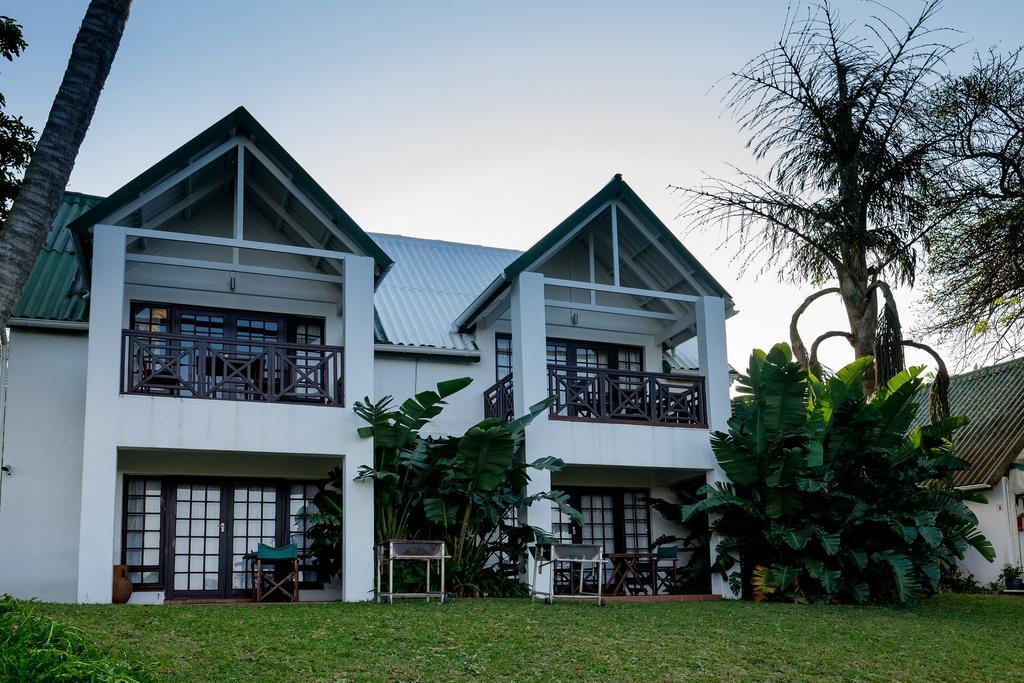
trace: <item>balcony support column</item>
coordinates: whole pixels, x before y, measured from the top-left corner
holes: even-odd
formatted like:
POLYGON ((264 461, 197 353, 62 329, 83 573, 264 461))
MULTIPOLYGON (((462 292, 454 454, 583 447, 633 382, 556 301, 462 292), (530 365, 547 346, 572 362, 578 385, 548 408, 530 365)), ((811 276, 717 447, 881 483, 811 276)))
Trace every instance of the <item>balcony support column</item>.
MULTIPOLYGON (((364 601, 372 598, 374 567, 374 491, 372 481, 355 482, 354 479, 362 466, 372 467, 374 463, 373 444, 372 439, 359 439, 349 446, 344 457, 342 584, 344 599, 348 601, 364 601)), ((343 314, 345 411, 344 419, 348 420, 353 434, 358 427, 364 426, 350 408, 357 401, 374 397, 373 364, 373 320, 374 278, 373 261, 370 257, 352 256, 344 259, 343 314)))
MULTIPOLYGON (((707 420, 710 430, 726 432, 731 411, 729 392, 729 368, 727 356, 724 299, 704 296, 696 304, 698 349, 701 375, 705 378, 707 420)), ((712 573, 712 593, 728 598, 740 597, 730 590, 727 580, 717 573, 712 573)), ((729 480, 717 464, 714 468, 706 472, 706 483, 710 485, 729 480)), ((717 547, 723 538, 715 533, 710 539, 709 558, 713 566, 717 559, 717 547)))
POLYGON ((115 498, 117 471, 116 431, 118 422, 122 324, 124 312, 125 248, 126 236, 123 228, 96 224, 94 231, 87 360, 86 397, 83 443, 82 486, 78 556, 78 577, 77 600, 82 603, 110 603, 112 599, 112 566, 115 562, 114 539, 116 531, 115 498))
MULTIPOLYGON (((544 300, 544 277, 542 273, 525 272, 518 275, 512 285, 511 302, 514 409, 517 417, 526 414, 531 406, 544 400, 548 396, 545 305, 544 300)), ((559 455, 546 452, 544 435, 547 425, 547 412, 543 412, 528 426, 522 453, 527 461, 546 455, 559 455)), ((550 505, 543 501, 526 508, 523 521, 550 534, 552 522, 550 505)), ((550 471, 530 471, 531 480, 527 487, 527 495, 552 489, 550 471)), ((532 574, 532 563, 529 570, 532 574)))

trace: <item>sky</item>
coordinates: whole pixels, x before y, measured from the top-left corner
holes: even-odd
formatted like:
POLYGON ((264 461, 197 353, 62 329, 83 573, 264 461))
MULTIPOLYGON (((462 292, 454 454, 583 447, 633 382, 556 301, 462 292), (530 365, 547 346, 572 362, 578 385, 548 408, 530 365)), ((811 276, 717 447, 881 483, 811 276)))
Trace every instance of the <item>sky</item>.
MULTIPOLYGON (((728 324, 729 360, 744 369, 751 349, 787 340, 790 315, 812 289, 778 282, 773 272, 739 274, 736 244, 724 244, 718 230, 699 231, 679 218, 681 200, 668 186, 698 186, 704 174, 730 177, 730 164, 757 171, 735 123, 723 109, 721 79, 779 39, 789 3, 785 0, 637 2, 472 2, 468 0, 377 2, 234 0, 135 0, 122 43, 69 183, 69 190, 107 195, 235 107, 244 105, 365 230, 521 249, 529 247, 619 172, 732 295, 739 313, 728 324)), ((1 11, 22 23, 29 48, 14 64, 0 63, 0 87, 11 111, 42 129, 88 0, 6 0, 1 11)), ((968 68, 973 50, 1009 49, 1024 43, 1024 3, 1012 0, 949 0, 935 23, 960 30, 950 40, 966 43, 949 63, 954 71, 968 68)), ((806 341, 829 329, 848 329, 839 299, 823 299, 804 315, 801 330, 806 341)), ((839 0, 836 4, 847 19, 862 20, 882 9, 863 0, 839 0)), ((922 315, 919 290, 899 290, 905 328, 922 315)), ((825 364, 837 368, 853 359, 847 343, 834 339, 821 353, 825 364)), ((910 16, 922 6, 915 0, 892 0, 886 4, 910 16)))

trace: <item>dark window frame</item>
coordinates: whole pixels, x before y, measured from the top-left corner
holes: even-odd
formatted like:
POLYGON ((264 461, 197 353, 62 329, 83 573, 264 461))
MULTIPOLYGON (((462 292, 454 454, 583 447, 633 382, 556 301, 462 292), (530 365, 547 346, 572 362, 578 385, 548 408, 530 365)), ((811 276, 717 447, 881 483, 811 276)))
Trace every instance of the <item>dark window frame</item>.
POLYGON ((181 313, 189 313, 203 315, 219 315, 224 317, 224 341, 233 341, 237 339, 237 319, 247 318, 278 322, 281 333, 276 341, 280 343, 295 343, 299 325, 315 324, 320 326, 321 334, 319 342, 305 340, 304 344, 326 344, 326 317, 296 315, 239 309, 233 309, 185 304, 174 304, 145 300, 131 300, 128 329, 135 329, 136 317, 140 310, 146 308, 162 308, 168 311, 167 319, 168 334, 181 334, 181 313))
MULTIPOLYGON (((125 475, 122 480, 121 548, 120 557, 121 564, 128 565, 129 578, 134 573, 142 574, 156 571, 159 579, 158 583, 133 583, 133 590, 142 592, 163 590, 164 578, 164 570, 166 558, 164 552, 167 521, 166 496, 164 477, 151 475, 125 475), (159 545, 156 549, 158 556, 158 563, 154 565, 144 563, 136 565, 128 563, 128 552, 136 548, 128 548, 128 534, 140 530, 129 530, 128 519, 130 514, 143 514, 143 528, 141 532, 144 536, 146 532, 145 515, 148 514, 145 509, 145 500, 150 497, 156 497, 159 501, 159 528, 155 531, 159 532, 159 545), (160 485, 160 493, 155 496, 148 496, 145 491, 147 479, 158 481, 160 485), (129 512, 131 498, 140 498, 144 501, 142 513, 129 512), (131 493, 131 483, 141 480, 143 487, 143 496, 137 496, 131 493)), ((144 561, 145 539, 141 548, 144 561)))
MULTIPOLYGON (((609 360, 608 369, 619 369, 619 352, 637 352, 639 359, 639 368, 626 368, 631 372, 643 372, 646 365, 645 348, 637 345, 563 338, 559 337, 547 337, 546 342, 546 352, 554 345, 564 345, 566 349, 566 359, 572 358, 575 362, 577 350, 581 348, 597 351, 605 351, 609 360)), ((514 350, 512 346, 512 334, 499 332, 495 334, 495 363, 496 381, 502 379, 512 371, 512 366, 514 350), (502 363, 503 355, 508 355, 508 364, 502 363), (507 351, 501 346, 507 342, 507 351), (502 368, 508 368, 507 372, 503 373, 502 368)), ((548 363, 570 367, 577 367, 574 363, 548 363)))
MULTIPOLYGON (((558 490, 562 491, 568 495, 570 505, 579 510, 581 495, 611 495, 614 533, 613 542, 615 552, 647 552, 651 546, 651 520, 650 489, 639 487, 568 486, 555 486, 558 490), (625 527, 626 523, 624 511, 627 506, 625 498, 626 494, 642 495, 646 500, 646 505, 641 507, 634 504, 628 506, 637 509, 643 509, 647 516, 647 534, 645 547, 627 548, 627 537, 637 537, 636 533, 627 533, 625 527)), ((582 525, 573 523, 571 527, 571 542, 576 543, 582 542, 582 525)))

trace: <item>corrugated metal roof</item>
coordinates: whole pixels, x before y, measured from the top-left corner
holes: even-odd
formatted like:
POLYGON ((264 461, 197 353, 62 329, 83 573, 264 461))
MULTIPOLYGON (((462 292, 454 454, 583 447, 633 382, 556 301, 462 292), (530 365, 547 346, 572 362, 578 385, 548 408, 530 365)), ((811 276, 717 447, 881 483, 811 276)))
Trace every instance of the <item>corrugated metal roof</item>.
MULTIPOLYGON (((1006 474, 1011 464, 1024 449, 1024 357, 954 376, 950 379, 950 415, 966 415, 971 422, 955 432, 956 455, 972 464, 969 470, 957 473, 954 479, 955 486, 992 485, 1006 474)), ((928 405, 925 399, 920 406, 913 427, 928 423, 928 405)))
POLYGON ((452 322, 498 274, 522 253, 514 250, 370 232, 370 236, 396 262, 378 288, 375 297, 378 328, 375 332, 379 341, 400 345, 419 346, 464 350, 477 350, 472 335, 451 333, 452 322))
POLYGON ((103 197, 70 192, 66 192, 63 197, 56 216, 21 296, 12 313, 12 317, 19 318, 82 322, 88 318, 88 306, 76 282, 79 271, 67 225, 100 202, 103 197))

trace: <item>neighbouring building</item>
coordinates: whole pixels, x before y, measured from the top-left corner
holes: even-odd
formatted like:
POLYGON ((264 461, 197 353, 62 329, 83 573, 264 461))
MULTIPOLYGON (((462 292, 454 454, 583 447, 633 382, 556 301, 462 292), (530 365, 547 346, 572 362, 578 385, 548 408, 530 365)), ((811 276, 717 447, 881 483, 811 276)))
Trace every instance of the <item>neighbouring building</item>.
MULTIPOLYGON (((966 503, 979 520, 978 528, 991 542, 996 552, 996 559, 989 563, 973 547, 967 550, 962 566, 980 584, 995 582, 1005 564, 1020 566, 1024 552, 1024 497, 1024 359, 1016 359, 951 377, 949 394, 950 414, 967 416, 971 422, 956 431, 953 437, 957 456, 970 463, 970 469, 956 473, 953 484, 960 489, 979 492, 984 496, 986 503, 966 503)), ((926 401, 921 404, 915 425, 927 424, 928 408, 926 401)))
MULTIPOLYGON (((373 583, 373 485, 352 480, 361 466, 373 464, 371 442, 360 438, 352 403, 364 397, 406 397, 444 380, 467 375, 475 379, 429 428, 433 434, 457 434, 485 416, 516 414, 551 395, 555 405, 527 429, 527 457, 558 456, 568 464, 560 473, 535 473, 531 487, 565 489, 584 516, 582 526, 559 517, 546 504, 529 507, 527 521, 563 539, 603 543, 608 551, 646 550, 656 536, 677 531, 651 507, 648 497, 670 497, 669 485, 685 480, 722 480, 710 446, 711 430, 724 429, 730 412, 725 320, 735 313, 730 296, 618 175, 526 252, 364 232, 245 109, 239 108, 105 198, 68 192, 9 327, 0 480, 0 592, 55 601, 110 602, 112 564, 129 564, 136 602, 246 595, 250 581, 243 556, 258 543, 305 542, 297 516, 327 472, 340 465, 344 473, 344 557, 339 578, 329 579, 304 566, 304 599, 368 600, 373 583)), ((728 587, 716 577, 711 590, 728 596, 728 587)))

